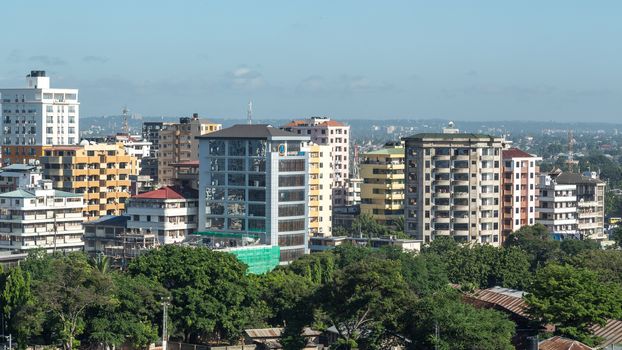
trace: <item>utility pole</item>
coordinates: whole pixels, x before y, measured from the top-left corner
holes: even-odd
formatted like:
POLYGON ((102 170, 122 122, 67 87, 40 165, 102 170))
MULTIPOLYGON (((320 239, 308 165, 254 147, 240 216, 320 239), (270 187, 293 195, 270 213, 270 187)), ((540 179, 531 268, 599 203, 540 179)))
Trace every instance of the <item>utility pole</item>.
POLYGON ((163 318, 162 339, 162 350, 167 350, 167 344, 168 340, 167 327, 168 311, 167 309, 169 304, 168 302, 169 298, 163 298, 163 304, 162 302, 163 308, 163 318))

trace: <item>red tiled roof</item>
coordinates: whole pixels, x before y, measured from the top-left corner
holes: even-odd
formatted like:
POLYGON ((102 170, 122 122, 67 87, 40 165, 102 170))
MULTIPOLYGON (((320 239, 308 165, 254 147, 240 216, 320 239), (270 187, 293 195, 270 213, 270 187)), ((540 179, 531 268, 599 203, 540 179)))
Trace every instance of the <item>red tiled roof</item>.
POLYGON ((344 126, 346 125, 342 123, 337 121, 331 120, 321 123, 320 125, 329 126, 344 126))
POLYGON ((502 155, 503 159, 516 158, 529 158, 533 157, 532 155, 528 153, 517 148, 509 148, 511 149, 504 150, 502 151, 502 155))
POLYGON ((556 336, 545 340, 539 343, 539 350, 592 350, 594 349, 578 341, 565 338, 558 336, 556 336))
POLYGON ((289 123, 283 126, 284 127, 293 127, 305 125, 307 123, 303 120, 294 120, 289 123))
POLYGON ((186 199, 183 195, 175 189, 171 187, 163 187, 152 191, 141 193, 132 197, 132 198, 151 199, 186 199))

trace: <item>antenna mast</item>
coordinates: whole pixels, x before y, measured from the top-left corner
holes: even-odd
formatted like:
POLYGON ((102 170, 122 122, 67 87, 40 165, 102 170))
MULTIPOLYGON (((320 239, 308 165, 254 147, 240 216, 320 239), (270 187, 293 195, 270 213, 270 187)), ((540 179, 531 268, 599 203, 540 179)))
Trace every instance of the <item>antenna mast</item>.
POLYGON ((249 125, 252 124, 252 100, 250 100, 248 105, 247 118, 247 122, 249 125))
POLYGON ((123 132, 129 136, 129 129, 128 118, 128 114, 129 110, 128 110, 127 106, 125 106, 122 111, 123 115, 123 132))

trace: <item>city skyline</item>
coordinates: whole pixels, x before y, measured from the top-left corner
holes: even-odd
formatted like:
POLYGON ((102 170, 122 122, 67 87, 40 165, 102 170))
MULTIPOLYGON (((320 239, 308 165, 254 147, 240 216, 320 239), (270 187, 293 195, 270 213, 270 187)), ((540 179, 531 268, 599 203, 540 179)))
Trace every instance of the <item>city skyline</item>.
POLYGON ((116 115, 124 105, 143 115, 177 116, 197 112, 208 117, 245 118, 248 100, 253 99, 255 118, 291 119, 326 114, 338 118, 399 118, 469 120, 549 120, 614 122, 620 119, 622 99, 619 59, 622 47, 617 38, 622 32, 622 24, 615 18, 622 6, 616 2, 600 2, 598 7, 588 3, 554 1, 545 3, 498 4, 481 1, 465 4, 456 2, 430 3, 395 1, 380 7, 371 2, 297 2, 204 4, 190 1, 183 6, 153 1, 148 9, 141 2, 92 4, 70 1, 60 10, 56 5, 36 1, 37 11, 32 11, 33 4, 15 4, 6 8, 3 23, 6 28, 19 28, 20 35, 6 36, 4 55, 0 56, 0 87, 17 88, 25 86, 25 75, 32 70, 47 70, 54 87, 80 88, 81 116, 116 115), (24 25, 24 17, 33 24, 54 19, 54 29, 43 36, 40 25, 24 25))

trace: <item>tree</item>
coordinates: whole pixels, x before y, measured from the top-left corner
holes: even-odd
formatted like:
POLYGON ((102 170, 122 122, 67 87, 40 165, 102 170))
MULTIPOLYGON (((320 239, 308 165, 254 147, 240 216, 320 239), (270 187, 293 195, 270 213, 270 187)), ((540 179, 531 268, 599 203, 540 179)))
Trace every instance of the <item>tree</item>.
POLYGON ((594 345, 596 340, 591 334, 589 328, 594 325, 604 325, 609 318, 617 318, 622 316, 622 289, 619 285, 601 282, 597 274, 586 269, 580 269, 567 265, 550 264, 537 271, 534 282, 525 298, 528 304, 528 312, 535 319, 539 320, 543 324, 554 324, 558 333, 565 336, 582 341, 589 345, 594 345))
POLYGON ((161 328, 161 301, 169 295, 168 291, 162 287, 159 283, 142 276, 133 277, 123 273, 115 273, 111 276, 115 286, 113 293, 113 302, 106 305, 96 307, 91 309, 87 326, 88 342, 110 346, 119 346, 123 344, 129 345, 134 348, 145 348, 151 343, 156 341, 159 337, 159 325, 161 328))
POLYGON ((99 254, 94 257, 92 257, 89 261, 92 267, 96 269, 100 272, 104 274, 108 274, 110 267, 109 257, 102 254, 99 254))
POLYGON ((355 262, 337 271, 333 283, 324 285, 318 292, 315 301, 328 325, 334 326, 338 332, 343 349, 349 349, 356 346, 362 348, 378 348, 386 341, 389 334, 397 329, 397 323, 403 306, 415 300, 415 296, 409 288, 401 273, 400 262, 370 257, 366 259, 355 262))
POLYGON ((611 235, 611 239, 614 240, 616 247, 621 248, 622 248, 622 226, 620 226, 613 229, 611 235))
MULTIPOLYGON (((0 296, 0 305, 2 305, 2 316, 7 325, 5 332, 15 335, 18 346, 22 349, 26 347, 26 340, 30 333, 21 327, 19 322, 21 315, 19 314, 22 309, 33 305, 34 300, 31 289, 31 282, 30 273, 23 271, 20 267, 16 267, 9 270, 2 283, 2 290, 0 296)), ((34 323, 30 325, 33 329, 38 328, 34 323)))
POLYGON ((414 349, 469 350, 473 349, 484 350, 504 350, 514 349, 511 342, 515 326, 506 316, 497 311, 485 309, 476 309, 469 305, 462 303, 458 294, 455 290, 445 290, 422 299, 408 308, 401 323, 403 325, 402 334, 411 340, 406 349, 414 349))
POLYGON ((613 282, 622 286, 622 251, 618 250, 586 250, 568 260, 569 264, 577 268, 584 268, 592 271, 596 273, 602 282, 613 282))
POLYGON ((508 238, 505 242, 505 247, 517 247, 529 254, 529 258, 531 262, 531 271, 535 272, 538 267, 543 266, 552 261, 561 261, 564 254, 560 247, 560 242, 551 239, 547 228, 541 224, 537 224, 532 226, 523 226, 518 230, 510 234, 508 238))
POLYGON ((110 301, 110 293, 112 286, 110 279, 91 267, 83 253, 73 253, 67 256, 50 259, 46 275, 36 276, 33 281, 35 293, 37 300, 35 307, 48 313, 48 317, 65 349, 70 350, 79 345, 76 337, 83 332, 86 320, 84 318, 85 313, 88 308, 106 304, 110 301))
POLYGON ((487 288, 495 286, 500 286, 512 288, 524 288, 529 282, 529 274, 530 263, 529 256, 523 251, 517 247, 501 248, 478 244, 461 246, 448 237, 436 242, 438 238, 424 250, 423 256, 438 256, 443 263, 449 280, 454 283, 479 288, 487 288))
POLYGON ((172 296, 170 314, 175 335, 180 336, 184 341, 193 343, 213 341, 218 342, 224 340, 231 342, 237 341, 243 329, 263 320, 263 315, 258 315, 259 301, 259 289, 246 274, 247 267, 232 254, 213 251, 206 248, 195 248, 176 246, 166 246, 153 250, 131 261, 128 270, 132 276, 143 276, 162 285, 169 290, 172 296))

